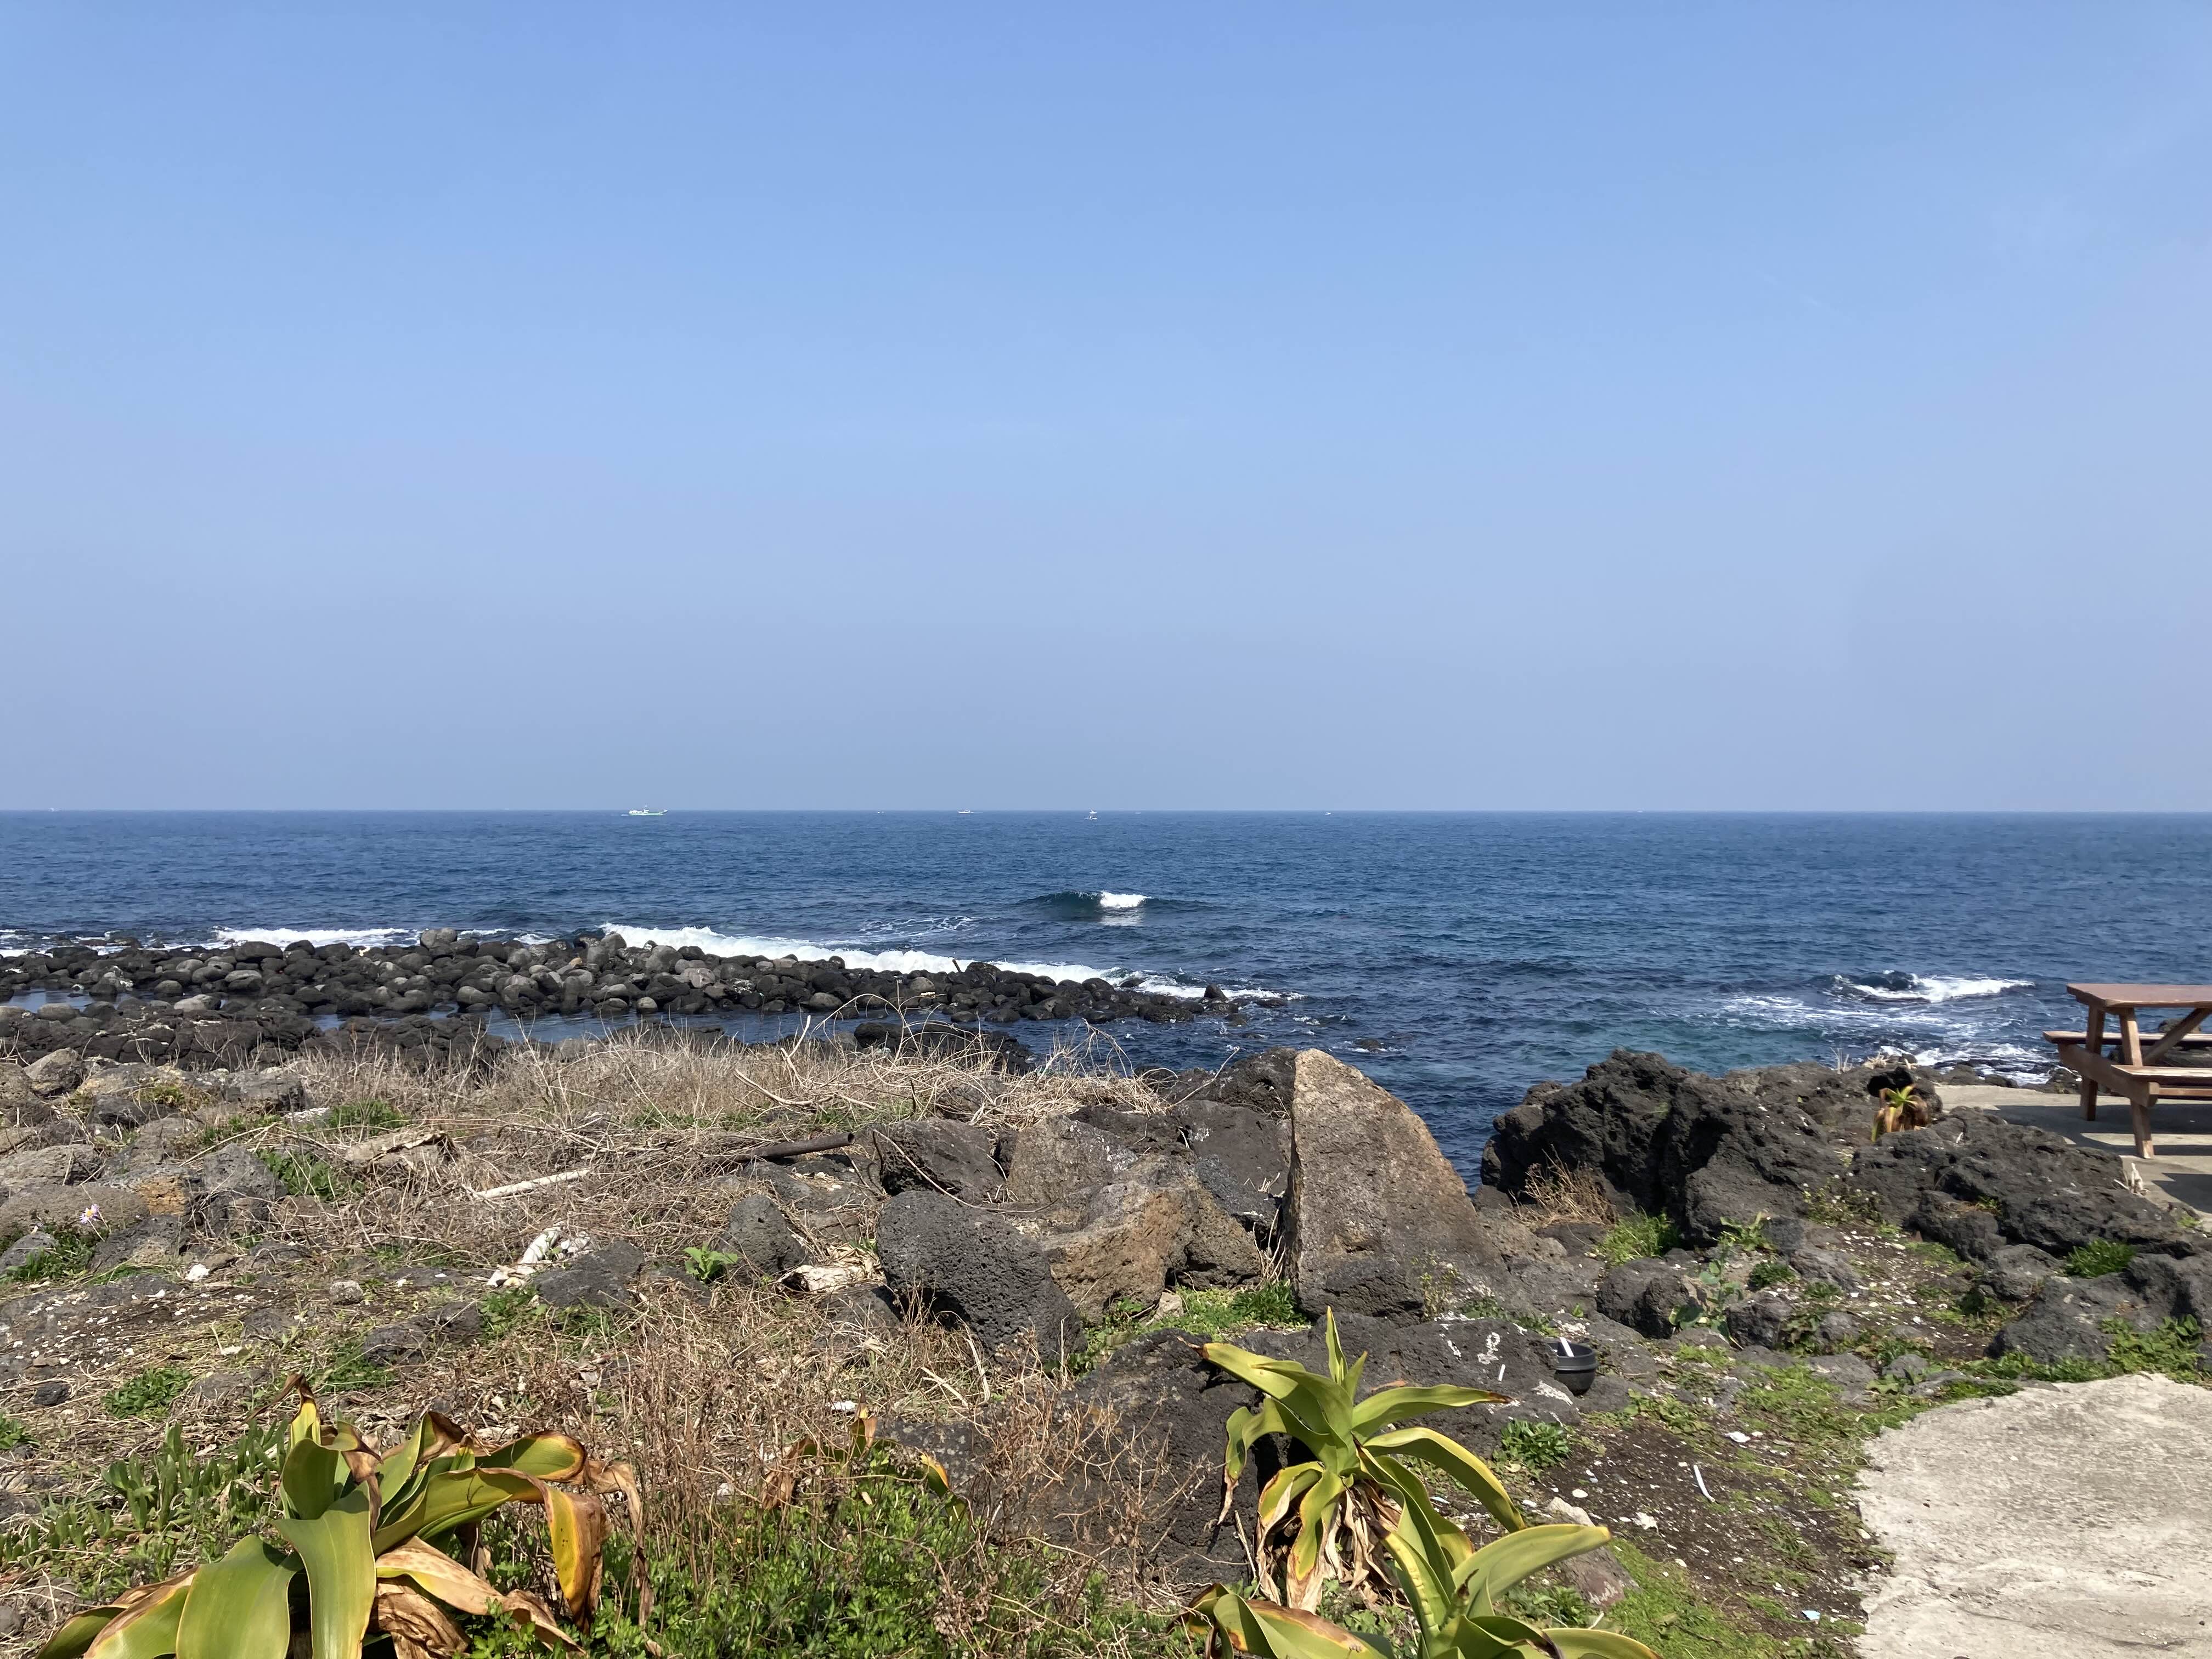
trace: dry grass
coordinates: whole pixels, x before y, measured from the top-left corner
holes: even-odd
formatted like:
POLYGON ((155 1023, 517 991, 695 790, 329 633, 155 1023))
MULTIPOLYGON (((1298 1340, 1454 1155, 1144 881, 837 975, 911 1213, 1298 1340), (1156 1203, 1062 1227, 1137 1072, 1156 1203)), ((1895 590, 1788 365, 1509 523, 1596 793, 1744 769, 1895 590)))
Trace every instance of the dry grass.
MULTIPOLYGON (((87 1490, 111 1459, 147 1450, 174 1420, 194 1447, 215 1445, 284 1409, 282 1384, 294 1370, 327 1376, 325 1401, 381 1442, 429 1402, 491 1437, 558 1427, 637 1466, 648 1497, 647 1534, 661 1549, 696 1546, 802 1437, 842 1440, 862 1410, 887 1423, 932 1421, 974 1448, 959 1473, 988 1540, 1049 1536, 1039 1619, 1103 1567, 1121 1595, 1144 1595, 1159 1472, 1139 1467, 1107 1418, 1069 1411, 1059 1378, 994 1357, 990 1374, 968 1336, 921 1318, 871 1334, 768 1283, 647 1277, 633 1311, 556 1310, 484 1282, 544 1229, 631 1241, 662 1261, 718 1237, 733 1195, 765 1183, 746 1153, 763 1144, 936 1114, 1014 1127, 1097 1102, 1156 1112, 1160 1101, 1101 1052, 1056 1054, 1034 1074, 1012 1078, 955 1058, 902 1057, 818 1042, 753 1049, 628 1036, 561 1057, 511 1050, 487 1069, 424 1072, 375 1052, 300 1061, 319 1119, 245 1122, 204 1107, 205 1158, 222 1146, 313 1160, 337 1178, 334 1199, 294 1196, 279 1202, 260 1246, 246 1255, 203 1249, 214 1274, 82 1355, 70 1406, 37 1414, 26 1474, 52 1490, 87 1490), (357 1363, 362 1335, 456 1299, 489 1297, 489 1329, 383 1376, 357 1363), (97 1404, 106 1389, 154 1363, 242 1379, 237 1398, 180 1400, 167 1418, 117 1419, 97 1404), (374 1101, 405 1120, 402 1139, 436 1138, 410 1160, 352 1168, 348 1155, 394 1131, 342 1127, 374 1101), (247 1335, 242 1314, 274 1306, 308 1315, 271 1334, 247 1335), (488 1200, 477 1193, 571 1170, 578 1178, 488 1200), (361 1283, 366 1300, 340 1305, 328 1287, 340 1278, 361 1283), (169 1310, 196 1296, 216 1316, 176 1320, 169 1310)), ((0 1547, 0 1588, 66 1604, 69 1563, 9 1561, 0 1547)))
POLYGON ((1530 1173, 1519 1200, 1525 1213, 1521 1218, 1532 1228, 1563 1223, 1589 1223, 1610 1227, 1620 1216, 1602 1179, 1588 1167, 1568 1168, 1553 1161, 1530 1173))

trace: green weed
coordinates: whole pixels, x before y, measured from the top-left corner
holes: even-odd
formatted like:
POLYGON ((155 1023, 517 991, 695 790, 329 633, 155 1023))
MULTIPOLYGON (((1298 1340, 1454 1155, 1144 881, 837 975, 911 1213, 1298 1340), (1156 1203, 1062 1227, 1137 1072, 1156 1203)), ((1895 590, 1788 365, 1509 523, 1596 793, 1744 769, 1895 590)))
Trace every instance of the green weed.
POLYGON ((1679 1228, 1670 1217, 1639 1212, 1616 1224, 1596 1245, 1595 1255, 1613 1266, 1630 1261, 1660 1257, 1683 1243, 1679 1228))
POLYGON ((179 1152, 186 1155, 201 1152, 244 1137, 266 1127, 268 1120, 258 1114, 234 1114, 204 1127, 180 1146, 179 1152))
POLYGON ((1627 1541, 1616 1538, 1611 1547, 1638 1586, 1607 1613, 1606 1626, 1642 1642, 1671 1659, 1779 1659, 1790 1650, 1775 1639, 1739 1623, 1722 1608, 1697 1596, 1685 1570, 1647 1555, 1627 1541))
POLYGON ((30 1438, 28 1431, 20 1421, 3 1413, 0 1413, 0 1451, 10 1449, 25 1443, 30 1438))
POLYGON ((177 1112, 191 1110, 204 1103, 206 1097, 175 1079, 156 1079, 140 1086, 136 1091, 136 1098, 142 1103, 159 1105, 177 1112))
POLYGON ((2203 1334, 2199 1322, 2191 1316, 2166 1320, 2151 1333, 2138 1332, 2121 1319, 2108 1321, 2105 1328, 2112 1338, 2110 1362, 2121 1374, 2157 1372, 2183 1382, 2198 1382, 2205 1378, 2200 1358, 2203 1334))
POLYGON ((1531 1473, 1540 1474, 1564 1463, 1573 1455, 1573 1440, 1568 1431, 1558 1423, 1529 1421, 1508 1422, 1500 1434, 1501 1457, 1531 1473))
MULTIPOLYGON (((1054 1597, 1045 1583, 1042 1554, 1024 1546, 994 1544, 959 1503, 933 1492, 878 1448, 857 1470, 769 1513, 741 1503, 720 1507, 679 1542, 647 1544, 641 1573, 653 1592, 649 1634, 635 1621, 634 1540, 620 1532, 608 1544, 605 1579, 611 1592, 595 1617, 589 1651, 607 1659, 643 1659, 649 1653, 748 1656, 750 1659, 946 1659, 982 1654, 1019 1659, 1065 1659, 1090 1655, 1167 1656, 1191 1651, 1168 1619, 1113 1603, 1096 1582, 1069 1597, 1054 1597)), ((484 1527, 494 1583, 520 1588, 542 1571, 534 1539, 503 1517, 484 1527)), ((486 1620, 475 1622, 467 1659, 539 1659, 543 1650, 525 1632, 486 1620)))
POLYGON ((319 1395, 350 1389, 381 1387, 393 1380, 388 1368, 369 1363, 363 1356, 359 1340, 350 1340, 339 1345, 320 1369, 310 1375, 311 1391, 319 1395))
POLYGON ((1079 1371, 1088 1370, 1131 1338, 1150 1328, 1171 1328, 1184 1332, 1201 1341, 1213 1340, 1257 1327, 1297 1327, 1307 1322, 1297 1310, 1294 1292, 1288 1280, 1276 1280, 1241 1291, 1194 1290, 1183 1291, 1182 1310, 1163 1316, 1156 1315, 1149 1304, 1133 1303, 1109 1309, 1107 1321, 1091 1333, 1074 1367, 1079 1371))
POLYGON ((180 1366, 165 1365, 144 1370, 128 1379, 103 1397, 103 1406, 110 1414, 119 1418, 149 1417, 160 1414, 194 1381, 192 1372, 180 1366))
POLYGON ((537 1305, 535 1294, 527 1285, 517 1285, 494 1291, 483 1298, 480 1307, 483 1321, 483 1334, 486 1340, 495 1340, 507 1334, 523 1321, 537 1305))
POLYGON ((255 1155, 279 1180, 292 1197, 313 1197, 325 1202, 336 1202, 353 1194, 356 1184, 325 1160, 311 1153, 290 1150, 261 1149, 255 1155))
POLYGON ((1798 1275, 1787 1263, 1778 1260, 1766 1260, 1755 1265, 1749 1276, 1748 1287, 1753 1291, 1761 1291, 1776 1285, 1796 1281, 1798 1275))
POLYGON ((155 1451, 111 1463, 94 1492, 48 1504, 38 1515, 0 1534, 0 1566, 12 1577, 23 1570, 70 1580, 89 1601, 102 1601, 131 1584, 157 1582, 195 1563, 219 1557, 230 1545, 270 1518, 277 1449, 284 1441, 281 1426, 252 1429, 226 1449, 198 1458, 186 1449, 179 1429, 173 1424, 155 1451))
POLYGON ((2122 1271, 2130 1265, 2137 1253, 2136 1246, 2115 1241, 2097 1240, 2078 1247, 2069 1254, 2064 1265, 2066 1274, 2079 1278, 2094 1278, 2122 1271))
POLYGON ((88 1268, 99 1234, 70 1227, 61 1227, 53 1235, 54 1243, 8 1272, 7 1279, 19 1282, 33 1282, 76 1275, 88 1268))
POLYGON ((388 1129, 404 1127, 409 1121, 404 1115, 381 1099, 371 1098, 340 1104, 332 1108, 328 1114, 327 1124, 334 1129, 388 1129))
POLYGON ((702 1283, 711 1283, 722 1277, 732 1268, 745 1263, 748 1260, 743 1255, 705 1247, 689 1247, 684 1250, 687 1274, 702 1283))

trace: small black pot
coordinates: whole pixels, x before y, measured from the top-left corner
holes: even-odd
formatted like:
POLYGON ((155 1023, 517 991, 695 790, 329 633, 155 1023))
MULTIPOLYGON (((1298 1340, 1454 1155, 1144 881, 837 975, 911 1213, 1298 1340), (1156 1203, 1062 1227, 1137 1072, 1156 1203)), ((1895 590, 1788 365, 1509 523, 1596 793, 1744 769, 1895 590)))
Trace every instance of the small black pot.
POLYGON ((1546 1355, 1558 1379, 1574 1395, 1580 1395, 1589 1390, 1595 1375, 1597 1357, 1594 1347, 1562 1338, 1548 1339, 1545 1345, 1546 1355))

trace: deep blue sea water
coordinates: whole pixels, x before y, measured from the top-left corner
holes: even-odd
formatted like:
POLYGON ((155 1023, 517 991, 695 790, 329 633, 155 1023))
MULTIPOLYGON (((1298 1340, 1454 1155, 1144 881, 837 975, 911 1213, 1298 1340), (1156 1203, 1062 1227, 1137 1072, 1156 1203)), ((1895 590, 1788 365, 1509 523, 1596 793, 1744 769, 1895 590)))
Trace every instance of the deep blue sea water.
POLYGON ((181 943, 221 936, 391 939, 431 925, 544 935, 603 927, 721 950, 792 948, 997 962, 1288 994, 1246 1030, 1121 1024, 1107 1029, 1138 1063, 1216 1064, 1235 1049, 1291 1041, 1340 1052, 1418 1105, 1453 1156, 1471 1170, 1492 1119, 1539 1079, 1571 1077, 1619 1044, 1652 1049, 1706 1069, 1902 1047, 1925 1057, 2045 1066, 2040 1029, 2071 1016, 2066 980, 2212 980, 2212 817, 1225 814, 672 813, 662 818, 567 813, 0 814, 0 947, 113 931, 181 943))

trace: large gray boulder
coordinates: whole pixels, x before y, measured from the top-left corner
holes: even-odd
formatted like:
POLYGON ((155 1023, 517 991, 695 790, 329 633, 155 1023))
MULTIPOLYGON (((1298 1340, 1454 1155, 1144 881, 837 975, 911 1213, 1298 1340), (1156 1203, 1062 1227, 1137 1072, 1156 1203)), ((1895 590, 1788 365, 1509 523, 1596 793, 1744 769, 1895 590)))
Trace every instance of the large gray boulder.
POLYGON ((2001 1356, 2017 1352, 2047 1366, 2069 1359, 2100 1361, 2109 1358, 2116 1333, 2124 1328, 2148 1334, 2169 1319, 2195 1319, 2201 1328, 2212 1328, 2212 1257, 2182 1258, 2144 1254, 2120 1272, 2088 1279, 2055 1275, 2044 1279, 2022 1316, 1997 1332, 1990 1352, 2001 1356))
POLYGON ((82 1057, 71 1049, 55 1049, 24 1068, 23 1078, 34 1094, 47 1099, 70 1094, 84 1081, 85 1068, 82 1057))
POLYGON ((1289 1191, 1293 1135, 1288 1115, 1211 1097, 1187 1099, 1168 1115, 1189 1153, 1196 1176, 1223 1209, 1265 1240, 1273 1237, 1289 1191))
POLYGON ((920 1119, 879 1127, 871 1137, 876 1152, 881 1184, 889 1194, 919 1187, 979 1201, 988 1201, 999 1196, 1006 1180, 994 1157, 994 1136, 987 1127, 947 1119, 920 1119))
POLYGON ((1137 1303, 1148 1309, 1167 1286, 1225 1288, 1257 1282, 1266 1273, 1267 1262, 1242 1225, 1225 1213, 1188 1170, 1160 1158, 1141 1162, 1127 1178, 1108 1184, 1093 1194, 1079 1226, 1045 1232, 1040 1239, 1054 1279, 1086 1322, 1099 1322, 1119 1304, 1137 1303))
POLYGON ((806 1241, 791 1224, 772 1198, 763 1194, 739 1197, 728 1212, 725 1229, 714 1249, 740 1257, 757 1276, 777 1277, 811 1260, 812 1253, 806 1241))
POLYGON ((1889 1219, 1941 1240, 1972 1260, 1989 1261, 2008 1245, 2027 1244, 2062 1258, 2076 1247, 2104 1239, 2167 1255, 2192 1255, 2208 1249, 2207 1241, 2179 1227, 2165 1207, 2128 1189, 2118 1161, 2075 1146, 2049 1131, 2006 1121, 1990 1114, 1967 1111, 1942 1119, 1925 1128, 1888 1135, 1854 1155, 1850 1180, 1877 1199, 1889 1219))
POLYGON ((1728 1225, 1802 1214, 1805 1193, 1824 1188, 1844 1170, 1853 1136, 1863 1138, 1870 1112, 1863 1079, 1806 1067, 1774 1068, 1717 1079, 1687 1071, 1655 1054, 1620 1050, 1594 1066, 1575 1085, 1540 1084, 1520 1105, 1500 1118, 1483 1158, 1483 1181, 1516 1196, 1540 1174, 1553 1167, 1589 1171, 1602 1180, 1617 1207, 1668 1214, 1696 1243, 1715 1243, 1728 1225))
POLYGON ((1676 1315, 1689 1301, 1688 1287, 1680 1273, 1662 1261, 1647 1259, 1624 1262, 1610 1269, 1600 1282, 1596 1294, 1596 1305, 1602 1315, 1648 1337, 1662 1338, 1674 1333, 1676 1315))
POLYGON ((624 1308, 633 1301, 632 1285, 644 1270, 647 1261, 643 1251, 624 1241, 609 1240, 595 1243, 587 1251, 564 1266, 539 1273, 530 1282, 540 1303, 556 1308, 585 1307, 611 1310, 624 1308))
POLYGON ((1425 1123, 1412 1109, 1353 1068, 1319 1050, 1305 1050, 1294 1056, 1291 1088, 1291 1170, 1287 1213, 1294 1286, 1299 1307, 1313 1315, 1325 1310, 1419 1319, 1431 1302, 1454 1305, 1456 1285, 1502 1258, 1480 1222, 1461 1177, 1443 1155, 1425 1123))
POLYGON ((876 1248, 887 1286, 896 1294, 966 1322, 994 1355, 1027 1346, 1046 1365, 1057 1365, 1079 1337, 1080 1323, 1075 1307, 1054 1279, 1043 1250, 1003 1215, 972 1207, 936 1192, 911 1188, 886 1201, 877 1220, 876 1248))
POLYGON ((1052 1118, 1009 1132, 999 1143, 997 1161, 1006 1168, 1005 1198, 1008 1204, 1031 1210, 1062 1210, 1079 1216, 1095 1191, 1129 1176, 1145 1155, 1107 1131, 1074 1117, 1052 1118))
POLYGON ((95 1148, 85 1144, 57 1144, 13 1152, 0 1158, 0 1188, 11 1190, 42 1185, 58 1185, 95 1179, 103 1170, 103 1160, 95 1148))

